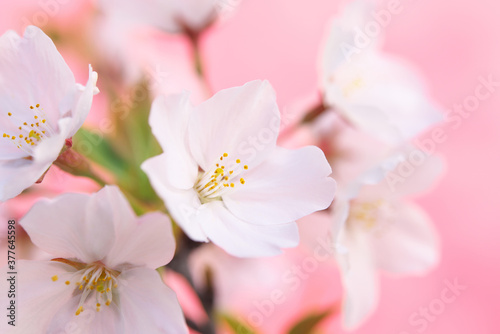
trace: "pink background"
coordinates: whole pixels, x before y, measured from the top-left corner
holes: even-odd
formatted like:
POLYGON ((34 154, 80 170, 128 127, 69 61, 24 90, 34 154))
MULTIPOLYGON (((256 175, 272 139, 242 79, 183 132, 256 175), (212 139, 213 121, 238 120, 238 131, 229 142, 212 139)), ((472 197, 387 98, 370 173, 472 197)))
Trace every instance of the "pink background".
MULTIPOLYGON (((500 250, 498 244, 500 207, 499 196, 500 178, 496 175, 500 169, 500 87, 492 97, 483 102, 456 130, 446 127, 447 140, 438 146, 438 151, 447 161, 448 171, 434 190, 417 200, 434 219, 442 239, 442 261, 439 267, 423 278, 383 279, 380 306, 374 315, 355 333, 414 334, 417 330, 408 320, 411 314, 432 303, 446 286, 444 281, 456 279, 467 287, 453 303, 447 304, 444 312, 429 323, 424 333, 498 333, 498 306, 500 299, 500 250)), ((269 80, 275 88, 282 107, 314 91, 317 83, 316 60, 327 22, 339 9, 339 0, 244 0, 233 18, 213 28, 202 40, 209 80, 215 90, 242 84, 247 81, 260 78, 269 80)), ((500 3, 496 0, 465 1, 443 0, 400 0, 404 10, 392 19, 386 30, 386 50, 407 58, 420 68, 428 80, 432 95, 445 108, 451 108, 473 93, 480 76, 487 77, 491 75, 500 82, 500 3)), ((2 10, 2 32, 9 27, 21 32, 23 9, 8 11, 2 10)), ((63 6, 56 18, 62 18, 86 7, 79 0, 76 6, 63 6)))

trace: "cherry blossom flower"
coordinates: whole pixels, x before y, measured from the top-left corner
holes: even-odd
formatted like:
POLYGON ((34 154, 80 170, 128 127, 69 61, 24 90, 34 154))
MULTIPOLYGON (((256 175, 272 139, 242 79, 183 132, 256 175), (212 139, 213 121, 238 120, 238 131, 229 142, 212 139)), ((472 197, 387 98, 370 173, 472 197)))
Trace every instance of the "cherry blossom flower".
POLYGON ((365 183, 354 197, 340 195, 335 200, 332 217, 334 223, 333 236, 338 255, 338 262, 341 272, 345 295, 343 305, 343 321, 346 328, 355 328, 375 309, 378 302, 378 272, 383 271, 395 274, 423 274, 436 265, 439 259, 438 238, 430 218, 421 208, 406 198, 427 190, 442 171, 441 159, 432 157, 402 184, 394 188, 383 178, 376 184, 365 183))
POLYGON ((109 15, 114 15, 120 17, 132 24, 144 24, 151 25, 171 33, 188 32, 196 33, 201 31, 213 22, 217 17, 218 11, 221 7, 219 4, 220 0, 149 0, 145 1, 131 0, 122 1, 112 0, 100 0, 101 7, 109 15))
POLYGON ((220 91, 208 100, 196 107, 191 106, 187 94, 156 98, 153 104, 150 119, 151 129, 165 152, 148 160, 142 166, 156 191, 163 199, 173 217, 191 239, 206 242, 210 240, 233 255, 244 257, 275 255, 281 253, 281 248, 294 247, 298 242, 298 234, 295 220, 330 205, 335 191, 335 181, 329 177, 331 170, 321 150, 311 146, 295 150, 289 150, 275 146, 280 124, 280 116, 273 89, 267 81, 252 81, 243 86, 220 91))
POLYGON ((89 79, 85 87, 76 83, 73 74, 60 55, 52 41, 38 27, 30 26, 25 30, 24 38, 9 30, 0 37, 0 99, 2 107, 0 113, 0 195, 0 200, 4 201, 17 195, 37 181, 57 158, 62 149, 66 147, 66 140, 72 137, 83 123, 90 109, 93 97, 98 91, 96 85, 97 75, 89 65, 89 79))
POLYGON ((137 218, 124 197, 116 187, 108 186, 93 195, 79 194, 65 194, 53 200, 47 200, 37 203, 20 222, 31 238, 34 244, 56 257, 50 261, 17 261, 18 283, 17 305, 19 310, 16 326, 2 329, 2 333, 60 333, 69 330, 85 333, 187 333, 187 327, 174 292, 164 285, 160 276, 154 269, 169 262, 174 254, 175 242, 168 217, 155 211, 137 218))
POLYGON ((323 92, 325 105, 332 107, 355 126, 392 145, 397 145, 413 137, 431 125, 443 119, 437 106, 429 97, 424 82, 417 71, 405 61, 381 51, 381 34, 375 36, 370 32, 365 32, 369 27, 368 23, 379 24, 369 15, 372 9, 368 1, 354 1, 348 5, 340 16, 333 21, 321 54, 320 65, 320 86, 323 92))

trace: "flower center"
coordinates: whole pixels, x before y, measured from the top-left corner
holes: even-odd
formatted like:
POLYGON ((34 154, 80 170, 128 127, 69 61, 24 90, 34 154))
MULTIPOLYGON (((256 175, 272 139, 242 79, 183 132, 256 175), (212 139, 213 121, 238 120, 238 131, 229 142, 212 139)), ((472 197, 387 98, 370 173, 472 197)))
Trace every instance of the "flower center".
POLYGON ((390 203, 380 198, 379 200, 362 202, 358 201, 352 201, 347 224, 351 227, 356 226, 372 232, 384 229, 384 226, 394 222, 394 208, 390 203))
POLYGON ((16 115, 11 112, 6 113, 17 128, 16 133, 3 133, 2 139, 9 140, 10 142, 30 156, 33 156, 33 148, 41 142, 45 138, 47 138, 56 133, 47 122, 46 116, 39 103, 34 106, 29 106, 30 110, 28 113, 20 115, 16 115))
POLYGON ((353 93, 365 85, 364 79, 358 76, 343 87, 342 91, 344 96, 347 98, 348 98, 353 95, 353 93))
POLYGON ((232 190, 238 184, 242 185, 245 184, 244 178, 240 177, 241 173, 248 169, 248 165, 242 165, 240 159, 236 159, 233 161, 224 162, 229 155, 225 153, 219 158, 220 162, 216 163, 212 168, 205 172, 200 172, 199 176, 194 188, 198 193, 200 200, 202 204, 215 200, 221 200, 221 196, 232 190))
MULTIPOLYGON (((120 274, 120 272, 106 268, 105 266, 100 263, 89 264, 89 265, 64 259, 53 259, 53 261, 63 262, 72 266, 79 270, 75 272, 70 280, 66 280, 64 283, 69 286, 73 283, 74 285, 75 293, 81 293, 80 301, 75 314, 77 316, 84 311, 84 305, 86 301, 94 295, 96 311, 99 312, 102 305, 109 306, 113 299, 114 288, 115 290, 118 286, 118 282, 117 278, 120 274)), ((58 276, 52 276, 52 281, 58 281, 58 276)))

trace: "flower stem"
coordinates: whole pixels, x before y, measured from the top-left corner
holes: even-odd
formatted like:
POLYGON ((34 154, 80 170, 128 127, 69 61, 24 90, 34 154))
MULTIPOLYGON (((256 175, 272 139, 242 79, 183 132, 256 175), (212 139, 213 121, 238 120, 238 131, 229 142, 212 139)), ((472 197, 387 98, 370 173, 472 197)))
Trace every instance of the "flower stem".
POLYGON ((200 41, 205 30, 203 29, 199 31, 194 31, 190 29, 186 26, 184 29, 184 33, 190 41, 192 46, 193 54, 193 64, 196 72, 201 81, 208 96, 212 95, 212 91, 208 82, 205 71, 205 67, 203 59, 204 59, 202 53, 200 45, 200 41))
POLYGON ((80 154, 69 147, 64 150, 54 162, 54 166, 55 165, 64 171, 73 175, 78 176, 83 176, 91 179, 101 186, 106 185, 106 182, 99 177, 93 170, 90 164, 85 157, 80 154))

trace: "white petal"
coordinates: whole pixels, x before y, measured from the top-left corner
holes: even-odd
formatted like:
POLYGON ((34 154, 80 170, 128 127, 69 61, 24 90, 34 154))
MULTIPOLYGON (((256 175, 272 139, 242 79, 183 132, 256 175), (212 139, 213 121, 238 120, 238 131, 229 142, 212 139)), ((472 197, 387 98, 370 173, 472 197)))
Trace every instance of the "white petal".
POLYGON ((343 315, 343 323, 346 328, 355 328, 373 312, 378 302, 379 290, 378 277, 368 235, 354 231, 347 231, 346 236, 342 241, 348 248, 347 261, 342 260, 338 261, 342 276, 342 280, 344 288, 343 315))
POLYGON ((128 231, 136 227, 136 215, 125 196, 124 195, 117 186, 106 186, 97 193, 93 195, 100 201, 106 204, 110 217, 109 223, 114 226, 115 234, 117 238, 122 231, 128 231))
POLYGON ((97 73, 93 71, 91 66, 89 64, 89 78, 87 83, 82 92, 77 92, 75 97, 73 97, 74 101, 74 104, 70 106, 71 117, 73 121, 70 132, 68 137, 72 137, 84 123, 91 108, 93 97, 96 93, 96 89, 97 73))
POLYGON ((437 106, 429 97, 424 82, 417 71, 410 65, 395 57, 374 50, 369 52, 365 52, 355 62, 347 63, 336 71, 335 78, 331 85, 327 87, 326 98, 327 103, 334 106, 359 128, 392 145, 397 145, 415 136, 428 127, 442 120, 442 116, 437 106))
MULTIPOLYGON (((333 135, 330 134, 329 140, 333 145, 331 149, 334 155, 330 162, 333 170, 333 175, 338 184, 339 192, 343 192, 344 196, 348 198, 356 196, 361 185, 377 183, 384 177, 387 171, 395 167, 387 162, 400 158, 401 154, 400 148, 394 150, 394 147, 387 145, 361 130, 342 124, 343 126, 337 128, 333 135)), ((328 114, 336 115, 335 111, 329 110, 328 114)))
POLYGON ((221 201, 216 201, 203 205, 193 217, 195 222, 200 225, 210 240, 230 254, 239 257, 248 257, 271 256, 282 253, 281 248, 294 247, 298 245, 299 239, 298 229, 295 222, 286 224, 267 226, 262 226, 249 224, 239 219, 226 209, 221 201))
POLYGON ((244 174, 245 184, 238 184, 234 191, 223 197, 224 203, 234 215, 248 222, 256 224, 280 224, 293 221, 316 211, 325 209, 330 206, 334 196, 336 185, 335 181, 328 176, 332 171, 322 151, 316 147, 311 146, 296 150, 289 150, 277 147, 267 161, 244 174))
POLYGON ((15 159, 17 160, 5 161, 0 161, 0 201, 5 201, 19 195, 22 191, 35 183, 50 166, 52 162, 47 162, 43 164, 37 164, 32 161, 23 159, 15 159))
POLYGON ((332 218, 331 216, 332 224, 331 233, 334 244, 338 244, 340 242, 340 238, 343 230, 344 230, 347 219, 348 219, 350 206, 349 201, 344 198, 340 196, 337 196, 334 201, 331 209, 332 211, 332 218))
POLYGON ((164 167, 154 172, 165 174, 164 179, 173 187, 181 189, 188 189, 193 187, 198 173, 198 166, 194 161, 189 152, 187 140, 187 130, 189 118, 192 113, 193 108, 189 101, 189 94, 185 94, 179 95, 172 95, 167 97, 161 96, 155 99, 152 105, 149 122, 152 129, 153 133, 160 144, 164 152, 164 167))
MULTIPOLYGON (((0 160, 0 201, 4 201, 19 195, 22 191, 35 183, 46 171, 57 158, 60 151, 63 147, 71 120, 67 118, 58 121, 60 132, 52 136, 41 141, 33 150, 33 155, 31 160, 22 158, 10 160, 0 160)), ((24 152, 24 157, 28 155, 24 152)), ((18 151, 23 152, 17 148, 18 151)))
POLYGON ((0 100, 2 107, 1 115, 8 111, 17 114, 29 111, 29 106, 39 104, 46 114, 48 122, 55 127, 59 118, 67 110, 61 110, 60 105, 66 97, 74 95, 76 88, 74 76, 62 57, 57 50, 53 42, 38 27, 30 26, 25 29, 24 38, 19 37, 15 32, 9 31, 0 37, 0 71, 2 75, 0 79, 0 100))
MULTIPOLYGON (((152 25, 170 33, 178 33, 183 31, 187 28, 195 32, 199 31, 209 24, 215 17, 217 13, 216 8, 217 3, 213 0, 176 0, 172 1, 152 0, 142 1, 134 0, 123 2, 111 0, 104 0, 99 2, 107 14, 115 15, 122 20, 127 20, 134 24, 152 25)), ((231 9, 235 4, 230 4, 231 9)), ((227 6, 225 3, 221 6, 227 6)))
POLYGON ((444 173, 445 169, 445 162, 440 156, 428 156, 414 147, 406 155, 403 161, 390 171, 386 173, 385 178, 377 188, 372 190, 378 192, 379 196, 398 197, 416 196, 429 191, 437 182, 444 173), (417 160, 417 157, 423 157, 423 160, 417 160), (419 161, 418 164, 412 163, 412 161, 419 161))
POLYGON ((356 55, 362 52, 366 52, 366 48, 372 48, 378 45, 378 40, 370 38, 364 41, 360 36, 358 29, 363 29, 365 25, 370 19, 369 12, 375 8, 369 1, 361 0, 355 0, 346 5, 340 15, 333 20, 324 45, 320 61, 320 71, 322 82, 322 87, 328 85, 330 81, 335 80, 335 72, 338 67, 344 63, 352 61, 356 55), (363 45, 359 44, 363 41, 363 45))
POLYGON ((71 129, 72 118, 64 118, 57 121, 59 133, 43 140, 34 148, 33 153, 33 160, 38 163, 44 163, 49 162, 51 163, 57 159, 61 150, 65 144, 65 140, 70 137, 69 133, 71 129))
MULTIPOLYGON (((64 284, 65 280, 71 276, 72 267, 68 265, 58 262, 44 261, 32 261, 18 260, 16 267, 18 273, 17 277, 16 298, 16 327, 7 326, 7 321, 2 321, 0 325, 0 332, 5 333, 46 333, 49 325, 53 318, 57 316, 60 310, 70 299, 75 288, 64 284), (58 275, 58 280, 54 282, 51 277, 58 275)), ((8 286, 5 276, 0 282, 0 286, 5 293, 5 297, 7 297, 8 286)), ((6 267, 1 269, 4 274, 8 271, 6 267)))
POLYGON ((177 334, 188 333, 187 326, 175 293, 168 287, 163 282, 157 272, 151 269, 143 268, 139 268, 122 272, 119 278, 118 288, 120 296, 119 305, 123 322, 124 334, 146 333, 151 334, 176 333, 177 334))
POLYGON ((425 272, 437 265, 439 258, 439 251, 437 234, 428 215, 419 207, 411 203, 399 203, 396 210, 393 223, 372 239, 372 246, 376 259, 378 268, 395 273, 416 274, 420 274, 425 272))
POLYGON ((103 259, 113 244, 115 237, 112 212, 107 201, 103 201, 107 190, 105 189, 91 196, 80 194, 65 194, 53 200, 43 200, 35 204, 20 222, 29 235, 34 244, 57 257, 70 258, 76 258, 85 263, 91 263, 103 259))
POLYGON ((94 298, 89 297, 83 305, 84 311, 76 317, 76 310, 78 309, 81 295, 79 293, 72 297, 70 301, 63 305, 57 314, 52 320, 47 333, 81 333, 104 334, 119 334, 124 333, 121 316, 118 307, 113 303, 109 306, 103 305, 98 313, 96 310, 96 302, 94 298))
POLYGON ((257 165, 274 149, 280 126, 280 116, 274 91, 268 81, 252 81, 240 87, 231 88, 220 91, 211 98, 197 107, 192 117, 188 131, 190 148, 194 158, 204 171, 213 168, 215 164, 224 153, 228 153, 227 161, 233 162, 237 159, 250 167, 257 165))
POLYGON ((171 215, 175 221, 192 240, 208 242, 207 237, 199 225, 192 222, 192 216, 198 209, 201 205, 198 195, 194 189, 182 190, 170 187, 166 178, 166 173, 157 172, 165 169, 165 156, 163 154, 149 159, 144 162, 141 167, 147 175, 153 187, 157 193, 164 201, 171 215))
POLYGON ((166 264, 172 259, 175 251, 175 241, 170 220, 167 215, 157 212, 153 212, 140 217, 132 228, 117 230, 117 237, 114 245, 107 256, 103 261, 108 267, 115 268, 121 264, 128 264, 136 266, 145 266, 154 269, 166 264))

